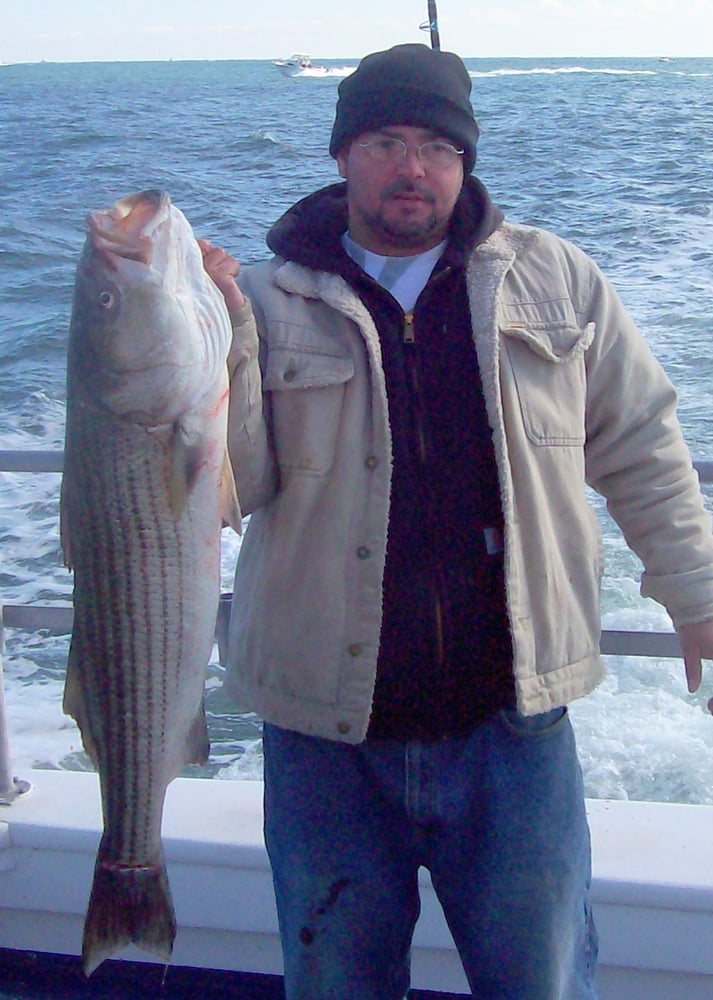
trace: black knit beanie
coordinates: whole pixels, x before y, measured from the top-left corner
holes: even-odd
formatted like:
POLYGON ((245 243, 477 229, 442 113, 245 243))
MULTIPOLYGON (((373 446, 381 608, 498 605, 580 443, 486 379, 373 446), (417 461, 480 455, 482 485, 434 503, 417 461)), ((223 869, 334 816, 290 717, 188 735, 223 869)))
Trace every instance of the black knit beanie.
POLYGON ((388 50, 370 54, 363 58, 354 72, 343 79, 338 88, 338 99, 329 150, 335 158, 350 139, 363 132, 391 125, 416 126, 430 129, 450 139, 464 150, 464 169, 467 174, 474 168, 479 131, 470 102, 471 79, 460 57, 454 53, 434 50, 423 44, 400 44, 388 50))

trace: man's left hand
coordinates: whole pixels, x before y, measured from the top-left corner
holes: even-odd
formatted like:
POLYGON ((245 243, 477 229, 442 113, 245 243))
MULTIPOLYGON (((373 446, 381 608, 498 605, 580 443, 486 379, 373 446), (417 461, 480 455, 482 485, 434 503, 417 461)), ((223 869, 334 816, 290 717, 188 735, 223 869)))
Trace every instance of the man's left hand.
MULTIPOLYGON (((713 620, 699 622, 680 626, 677 630, 684 659, 688 690, 693 693, 699 688, 702 677, 702 659, 713 659, 713 620)), ((708 709, 713 715, 713 698, 708 701, 708 709)))

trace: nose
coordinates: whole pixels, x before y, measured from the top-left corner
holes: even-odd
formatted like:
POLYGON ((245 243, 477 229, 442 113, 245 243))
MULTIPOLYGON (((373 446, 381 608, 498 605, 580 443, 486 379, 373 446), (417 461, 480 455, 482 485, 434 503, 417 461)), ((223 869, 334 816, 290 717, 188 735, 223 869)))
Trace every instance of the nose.
POLYGON ((405 155, 398 163, 399 173, 408 176, 423 176, 425 172, 423 163, 419 154, 418 148, 414 146, 407 146, 405 155))

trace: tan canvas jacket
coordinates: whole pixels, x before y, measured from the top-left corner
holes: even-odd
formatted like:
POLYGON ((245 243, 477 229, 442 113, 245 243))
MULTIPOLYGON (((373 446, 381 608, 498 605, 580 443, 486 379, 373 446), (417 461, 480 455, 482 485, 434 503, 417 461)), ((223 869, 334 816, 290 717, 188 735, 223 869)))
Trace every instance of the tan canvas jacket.
MULTIPOLYGON (((587 483, 606 497, 610 511, 645 566, 641 592, 664 604, 677 625, 713 617, 713 534, 675 414, 676 393, 606 279, 588 257, 568 243, 540 230, 504 224, 473 252, 468 271, 472 323, 498 465, 505 524, 505 568, 518 706, 525 715, 546 711, 590 692, 601 679, 599 590, 602 567, 600 527, 586 496, 587 483)), ((230 446, 242 508, 252 514, 238 561, 230 626, 228 685, 241 706, 282 727, 353 743, 363 740, 368 725, 378 652, 390 485, 390 430, 378 335, 368 311, 342 278, 276 260, 249 268, 242 283, 250 302, 235 319, 231 391, 230 446)))

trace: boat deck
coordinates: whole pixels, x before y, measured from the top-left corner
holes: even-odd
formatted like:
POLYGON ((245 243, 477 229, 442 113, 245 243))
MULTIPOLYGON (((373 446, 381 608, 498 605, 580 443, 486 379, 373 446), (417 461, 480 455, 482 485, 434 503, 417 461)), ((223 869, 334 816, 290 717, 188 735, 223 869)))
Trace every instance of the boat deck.
MULTIPOLYGON (((170 967, 140 961, 146 957, 135 948, 126 949, 120 962, 106 962, 86 983, 77 957, 102 821, 97 776, 87 772, 31 771, 32 789, 0 812, 0 949, 0 1000, 98 1000, 160 997, 164 1000, 209 1000, 214 996, 245 1000, 280 998, 282 965, 270 870, 262 835, 262 782, 179 778, 170 786, 164 816, 164 843, 179 926, 170 967)), ((601 943, 598 979, 601 1000, 709 1000, 713 995, 713 957, 708 943, 713 939, 713 807, 588 800, 587 805, 593 840, 594 879, 592 895, 601 943)), ((413 998, 446 1000, 467 995, 467 982, 427 872, 420 879, 422 910, 415 932, 412 959, 413 998)))

